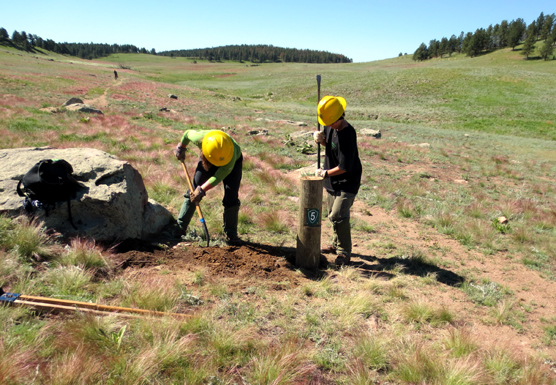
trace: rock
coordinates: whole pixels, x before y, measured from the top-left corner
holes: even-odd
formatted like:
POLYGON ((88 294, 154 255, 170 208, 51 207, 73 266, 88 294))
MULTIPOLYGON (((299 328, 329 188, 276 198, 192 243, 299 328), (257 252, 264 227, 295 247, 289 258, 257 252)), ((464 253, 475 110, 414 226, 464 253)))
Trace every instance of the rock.
POLYGON ((78 236, 90 238, 100 241, 108 241, 145 238, 158 234, 164 226, 173 221, 171 213, 155 201, 149 198, 141 176, 130 164, 100 150, 87 148, 60 149, 45 148, 24 148, 0 150, 0 160, 3 166, 0 170, 0 213, 16 216, 22 213, 22 198, 17 195, 16 188, 18 182, 33 165, 43 159, 66 159, 73 167, 75 177, 83 187, 71 202, 72 217, 77 229, 72 227, 68 219, 67 204, 62 202, 46 217, 43 211, 37 211, 38 219, 44 222, 47 227, 55 230, 66 236, 78 236))
POLYGON ((290 134, 290 138, 293 139, 305 139, 312 138, 313 136, 313 131, 300 131, 290 134))
POLYGON ((428 143, 422 143, 418 144, 410 145, 410 147, 416 147, 425 148, 429 148, 432 146, 428 143))
POLYGON ((68 106, 74 104, 81 104, 85 103, 79 98, 71 97, 73 98, 71 98, 62 105, 64 106, 68 106))
POLYGON ((501 216, 497 218, 498 223, 502 224, 506 224, 508 223, 508 219, 504 216, 501 216))
POLYGON ((178 97, 177 96, 173 94, 169 94, 168 97, 174 99, 178 99, 178 97))
POLYGON ((267 136, 268 134, 268 130, 264 129, 260 129, 262 130, 252 130, 248 132, 249 135, 256 136, 267 136))
POLYGON ((60 109, 57 107, 44 107, 46 108, 41 108, 40 111, 51 113, 56 113, 60 112, 60 109))
POLYGON ((364 128, 358 131, 363 135, 370 136, 379 139, 381 138, 381 131, 367 128, 364 128))
POLYGON ((92 113, 103 114, 102 111, 98 110, 91 106, 86 104, 81 104, 77 103, 75 104, 71 104, 66 106, 66 110, 73 111, 83 112, 88 113, 92 113))

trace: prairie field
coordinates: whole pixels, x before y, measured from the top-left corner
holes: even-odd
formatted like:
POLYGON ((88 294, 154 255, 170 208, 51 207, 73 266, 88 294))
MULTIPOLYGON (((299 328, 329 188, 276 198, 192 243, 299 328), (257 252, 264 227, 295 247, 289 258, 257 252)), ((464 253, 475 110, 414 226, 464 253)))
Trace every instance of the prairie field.
MULTIPOLYGON (((244 156, 239 232, 246 245, 232 248, 223 244, 221 188, 214 188, 201 203, 213 242, 210 248, 204 247, 199 224, 192 220, 189 235, 177 240, 169 230, 155 240, 135 245, 103 245, 88 239, 55 237, 35 221, 0 216, 0 286, 10 292, 186 314, 186 319, 98 316, 82 313, 42 314, 23 307, 0 306, 0 384, 556 384, 556 61, 524 60, 518 51, 500 50, 474 58, 459 55, 415 63, 409 56, 367 63, 321 64, 210 62, 139 54, 121 54, 91 61, 46 52, 28 53, 0 45, 0 148, 41 147, 100 149, 127 161, 141 173, 150 196, 177 216, 187 184, 172 150, 188 127, 225 130, 240 143, 244 156), (294 265, 300 190, 299 176, 316 168, 317 150, 309 132, 316 130, 317 74, 322 76, 321 95, 340 95, 347 99, 346 119, 356 128, 363 171, 362 185, 350 215, 354 250, 350 266, 335 266, 333 255, 323 255, 320 268, 312 272, 294 265), (68 111, 60 106, 73 96, 103 111, 102 115, 68 111), (380 140, 365 134, 364 129, 381 130, 380 140)), ((193 168, 199 155, 189 148, 185 161, 193 168)), ((323 220, 323 246, 331 235, 330 225, 323 220)))

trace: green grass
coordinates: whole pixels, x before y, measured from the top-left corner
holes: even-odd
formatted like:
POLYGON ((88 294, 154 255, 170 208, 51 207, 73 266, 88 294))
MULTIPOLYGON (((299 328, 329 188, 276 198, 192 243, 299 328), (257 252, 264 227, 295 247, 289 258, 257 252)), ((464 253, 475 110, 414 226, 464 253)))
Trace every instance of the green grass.
MULTIPOLYGON (((380 141, 358 134, 359 152, 364 166, 363 183, 352 212, 352 231, 370 268, 365 272, 353 266, 320 270, 325 278, 308 280, 303 269, 298 270, 300 282, 241 282, 215 277, 201 266, 193 272, 146 269, 140 273, 115 271, 111 254, 99 246, 79 239, 65 247, 35 223, 21 223, 0 216, 0 284, 16 292, 167 311, 186 309, 195 315, 185 321, 72 316, 51 318, 13 307, 0 307, 0 377, 12 383, 185 383, 198 384, 335 382, 347 384, 396 383, 467 384, 555 384, 540 361, 528 355, 518 357, 474 338, 462 325, 484 322, 495 334, 500 326, 527 337, 534 312, 522 312, 511 289, 488 279, 480 264, 490 257, 502 262, 506 278, 519 263, 538 274, 536 286, 556 276, 555 162, 554 135, 556 83, 554 62, 514 60, 515 52, 499 51, 473 59, 461 55, 414 64, 409 57, 345 65, 272 64, 250 67, 237 63, 211 63, 144 55, 116 55, 93 62, 51 54, 39 66, 30 55, 6 48, 0 54, 0 71, 2 148, 15 148, 38 144, 60 147, 84 146, 101 149, 131 163, 143 176, 149 195, 177 214, 186 184, 171 151, 185 128, 226 129, 240 142, 245 158, 241 192, 240 233, 254 243, 294 247, 299 192, 290 173, 316 163, 314 155, 301 153, 303 140, 284 141, 293 134, 315 128, 316 73, 322 74, 322 94, 342 95, 348 100, 347 118, 357 129, 374 128, 383 132, 380 141), (106 92, 110 106, 102 117, 75 113, 45 114, 37 108, 60 105, 72 95, 98 97, 106 92), (132 69, 121 73, 118 86, 108 75, 121 63, 132 69), (267 129, 267 136, 253 136, 249 131, 267 129), (510 222, 504 227, 495 220, 504 214, 510 222), (69 60, 75 80, 65 79, 69 60), (302 128, 286 121, 307 123, 302 128)), ((202 201, 212 235, 221 236, 222 192, 218 187, 202 201)), ((554 322, 550 319, 534 331, 546 348, 554 347, 554 322)), ((198 153, 193 148, 187 155, 188 164, 195 164, 198 153)), ((200 228, 192 222, 193 235, 188 240, 199 241, 200 228)))

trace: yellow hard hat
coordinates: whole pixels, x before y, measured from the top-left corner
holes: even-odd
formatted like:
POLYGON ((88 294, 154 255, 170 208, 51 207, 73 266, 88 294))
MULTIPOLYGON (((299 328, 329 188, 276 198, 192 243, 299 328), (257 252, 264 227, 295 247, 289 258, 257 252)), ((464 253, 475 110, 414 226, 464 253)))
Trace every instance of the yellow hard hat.
POLYGON ((345 110, 346 106, 346 101, 343 97, 325 96, 321 99, 318 105, 318 119, 320 124, 324 126, 329 126, 337 121, 341 117, 345 110))
POLYGON ((229 135, 219 130, 213 130, 205 135, 202 142, 202 152, 206 159, 212 164, 216 166, 222 166, 228 164, 231 160, 233 156, 234 150, 233 142, 229 135))

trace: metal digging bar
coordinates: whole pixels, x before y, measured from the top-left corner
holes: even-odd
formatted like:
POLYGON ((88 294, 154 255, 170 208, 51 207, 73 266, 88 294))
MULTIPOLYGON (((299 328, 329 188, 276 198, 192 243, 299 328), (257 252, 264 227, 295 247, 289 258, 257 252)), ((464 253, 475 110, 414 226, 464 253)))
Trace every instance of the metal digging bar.
POLYGON ((57 299, 45 297, 23 295, 15 293, 4 293, 2 290, 0 297, 0 305, 4 303, 19 306, 25 306, 34 308, 38 310, 57 311, 78 311, 102 315, 111 315, 116 314, 120 316, 129 317, 162 316, 185 317, 192 317, 188 314, 170 313, 141 309, 129 308, 96 304, 92 303, 57 299))
MULTIPOLYGON (((316 75, 317 85, 317 106, 319 105, 320 101, 320 93, 321 79, 321 75, 316 75)), ((320 169, 321 151, 320 147, 320 143, 318 143, 317 146, 318 150, 317 165, 317 169, 320 169)), ((320 131, 320 122, 317 116, 317 130, 320 131)))
MULTIPOLYGON (((199 202, 197 205, 196 203, 196 209, 200 219, 201 225, 202 223, 204 233, 207 240, 206 248, 207 247, 209 247, 210 239, 210 238, 206 224, 206 222, 203 216, 200 206, 199 202)), ((194 190, 184 161, 182 160, 181 159, 181 163, 188 183, 190 191, 193 192, 194 190)))

